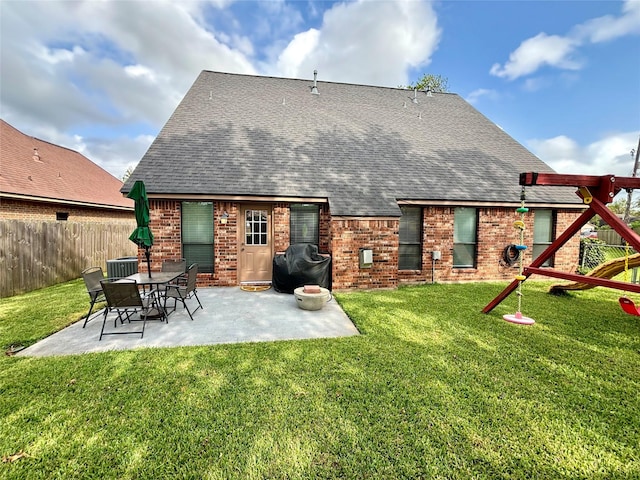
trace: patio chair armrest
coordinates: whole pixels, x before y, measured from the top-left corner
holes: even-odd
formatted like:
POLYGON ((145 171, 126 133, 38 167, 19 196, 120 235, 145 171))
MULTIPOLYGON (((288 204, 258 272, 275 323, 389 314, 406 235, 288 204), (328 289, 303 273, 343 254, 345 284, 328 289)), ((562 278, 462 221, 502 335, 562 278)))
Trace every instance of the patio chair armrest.
POLYGON ((157 297, 158 294, 160 289, 154 288, 147 291, 143 291, 145 292, 140 296, 144 299, 153 298, 157 297))
POLYGON ((171 284, 182 286, 186 285, 188 281, 188 276, 187 278, 186 274, 184 274, 176 278, 174 282, 171 282, 171 284))

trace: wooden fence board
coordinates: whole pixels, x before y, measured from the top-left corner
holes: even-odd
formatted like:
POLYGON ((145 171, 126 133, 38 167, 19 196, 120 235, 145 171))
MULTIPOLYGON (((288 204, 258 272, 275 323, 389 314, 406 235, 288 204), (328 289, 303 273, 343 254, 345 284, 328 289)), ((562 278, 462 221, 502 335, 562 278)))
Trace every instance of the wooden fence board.
POLYGON ((0 298, 6 297, 59 283, 80 277, 82 270, 90 266, 101 266, 106 273, 106 263, 109 259, 137 255, 137 246, 127 239, 135 227, 135 222, 124 224, 113 224, 66 222, 41 222, 1 219, 0 224, 0 298))

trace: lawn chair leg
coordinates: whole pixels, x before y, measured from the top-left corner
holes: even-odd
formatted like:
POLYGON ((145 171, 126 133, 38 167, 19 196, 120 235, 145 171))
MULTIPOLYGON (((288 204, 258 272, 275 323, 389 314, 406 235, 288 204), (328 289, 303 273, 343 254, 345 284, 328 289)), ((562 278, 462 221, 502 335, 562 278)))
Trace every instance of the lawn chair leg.
POLYGON ((199 307, 194 310, 194 314, 196 310, 197 311, 198 308, 203 309, 203 307, 199 299, 195 290, 192 292, 198 302, 199 306, 199 307))
POLYGON ((92 300, 91 302, 89 311, 85 318, 84 325, 83 323, 83 327, 84 329, 89 320, 94 306, 95 306, 96 300, 92 300))
POLYGON ((103 334, 105 326, 108 313, 109 309, 107 308, 104 309, 103 322, 100 334, 99 341, 101 341, 103 334))
POLYGON ((189 308, 186 302, 186 298, 182 298, 184 299, 181 299, 183 304, 189 315, 192 321, 193 321, 193 318, 192 313, 189 308))

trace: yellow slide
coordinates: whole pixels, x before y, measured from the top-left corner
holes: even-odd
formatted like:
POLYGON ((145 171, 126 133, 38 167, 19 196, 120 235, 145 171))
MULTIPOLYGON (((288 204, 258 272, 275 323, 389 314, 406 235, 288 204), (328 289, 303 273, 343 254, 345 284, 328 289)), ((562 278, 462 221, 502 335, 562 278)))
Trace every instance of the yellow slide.
MULTIPOLYGON (((620 257, 601 264, 586 274, 585 276, 611 279, 625 270, 625 257, 620 257)), ((572 283, 552 285, 549 289, 549 293, 557 293, 561 291, 574 290, 584 290, 593 288, 597 285, 577 282, 572 282, 572 283)), ((640 267, 640 253, 636 253, 628 257, 628 269, 640 267)))

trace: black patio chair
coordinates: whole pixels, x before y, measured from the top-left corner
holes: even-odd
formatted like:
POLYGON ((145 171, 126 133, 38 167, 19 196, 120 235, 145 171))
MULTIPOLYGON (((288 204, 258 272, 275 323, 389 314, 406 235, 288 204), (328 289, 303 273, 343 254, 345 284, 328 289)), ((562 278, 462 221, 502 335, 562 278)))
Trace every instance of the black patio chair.
POLYGON ((176 272, 185 273, 187 268, 186 258, 181 258, 179 259, 169 259, 163 260, 161 270, 164 272, 176 272))
POLYGON ((143 297, 140 293, 137 283, 133 280, 112 278, 103 280, 101 283, 106 300, 107 306, 104 311, 103 322, 99 341, 104 335, 125 334, 140 334, 143 339, 147 318, 157 313, 165 314, 158 302, 154 291, 149 295, 143 297), (138 313, 142 322, 142 330, 137 330, 133 331, 129 330, 125 331, 104 332, 108 313, 115 311, 117 315, 114 320, 114 328, 116 328, 119 319, 123 325, 126 319, 130 324, 132 320, 131 314, 138 313))
POLYGON ((196 312, 199 308, 203 308, 197 294, 197 289, 196 284, 198 267, 198 263, 194 263, 187 269, 187 274, 186 285, 180 282, 173 284, 168 284, 165 289, 164 308, 166 312, 166 303, 168 298, 173 298, 174 302, 173 311, 175 311, 177 306, 177 301, 181 301, 183 305, 186 309, 192 321, 193 319, 192 314, 196 312), (190 310, 187 304, 186 300, 191 298, 195 297, 199 306, 192 312, 190 310))
POLYGON ((169 259, 163 260, 161 268, 161 272, 180 272, 182 275, 172 282, 170 283, 174 284, 179 283, 183 285, 186 284, 187 278, 186 272, 187 268, 187 264, 186 259, 182 258, 178 259, 169 259))
MULTIPOLYGON (((81 272, 90 300, 90 307, 84 321, 83 328, 84 328, 89 320, 95 304, 106 300, 103 291, 102 286, 100 282, 105 278, 101 267, 90 267, 81 272)), ((96 316, 100 313, 96 312, 96 316)))

